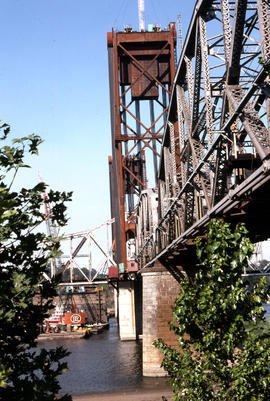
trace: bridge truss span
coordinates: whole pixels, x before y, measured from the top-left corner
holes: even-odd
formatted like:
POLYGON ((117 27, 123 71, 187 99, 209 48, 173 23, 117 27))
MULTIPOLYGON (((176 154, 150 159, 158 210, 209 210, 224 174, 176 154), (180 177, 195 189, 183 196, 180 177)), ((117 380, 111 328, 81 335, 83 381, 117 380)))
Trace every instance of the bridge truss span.
POLYGON ((270 236, 269 212, 270 190, 270 138, 269 134, 270 122, 270 86, 269 82, 270 60, 270 33, 269 2, 265 0, 250 1, 246 0, 226 1, 201 0, 196 3, 177 69, 171 95, 160 163, 158 189, 158 205, 156 209, 140 212, 143 208, 138 208, 137 223, 138 227, 143 226, 146 212, 150 221, 152 221, 151 213, 158 213, 158 224, 147 233, 144 243, 137 247, 138 259, 141 267, 148 266, 158 259, 170 263, 175 263, 181 252, 182 261, 187 250, 194 250, 194 238, 199 235, 203 235, 211 217, 222 216, 231 221, 245 221, 254 242, 263 240, 270 236))

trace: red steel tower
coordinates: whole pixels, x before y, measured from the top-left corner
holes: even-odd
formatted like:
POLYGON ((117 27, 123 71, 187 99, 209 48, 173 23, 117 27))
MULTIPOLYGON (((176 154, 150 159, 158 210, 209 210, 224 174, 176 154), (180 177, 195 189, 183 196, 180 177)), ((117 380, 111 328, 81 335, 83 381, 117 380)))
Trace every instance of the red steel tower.
POLYGON ((115 246, 115 253, 114 258, 118 264, 123 263, 126 268, 128 260, 133 258, 132 242, 135 230, 136 204, 141 191, 149 187, 155 187, 157 182, 158 168, 158 163, 167 113, 172 84, 175 73, 175 55, 176 35, 175 24, 170 22, 168 30, 162 30, 158 27, 149 25, 147 31, 135 32, 129 27, 122 32, 108 32, 107 38, 109 66, 111 117, 112 154, 109 158, 111 202, 111 213, 116 221, 113 228, 113 238, 115 246))

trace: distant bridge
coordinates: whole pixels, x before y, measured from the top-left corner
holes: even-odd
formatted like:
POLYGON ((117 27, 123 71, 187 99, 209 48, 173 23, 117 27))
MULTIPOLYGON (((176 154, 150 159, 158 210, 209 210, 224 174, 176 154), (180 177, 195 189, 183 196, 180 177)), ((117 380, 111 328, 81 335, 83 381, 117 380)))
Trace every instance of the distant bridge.
POLYGON ((107 283, 108 266, 115 264, 112 254, 112 246, 110 242, 109 230, 115 219, 111 219, 91 229, 65 235, 60 238, 62 249, 64 242, 69 242, 69 255, 63 253, 60 257, 51 259, 51 265, 50 278, 48 274, 45 278, 50 279, 56 273, 62 273, 63 281, 58 285, 61 287, 70 286, 79 287, 83 287, 91 285, 102 284, 107 283), (99 265, 93 264, 93 245, 99 252, 103 258, 99 265), (106 247, 100 240, 96 234, 96 233, 103 229, 103 237, 105 236, 107 242, 106 247), (75 274, 75 270, 81 276, 79 281, 75 274), (78 260, 83 260, 83 266, 78 260))

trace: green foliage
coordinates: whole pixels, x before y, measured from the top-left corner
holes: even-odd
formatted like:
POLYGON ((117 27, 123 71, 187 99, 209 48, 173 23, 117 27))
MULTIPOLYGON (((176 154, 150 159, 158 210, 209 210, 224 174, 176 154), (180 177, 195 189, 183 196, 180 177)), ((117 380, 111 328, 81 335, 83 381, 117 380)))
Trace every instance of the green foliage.
MULTIPOLYGON (((48 351, 44 349, 36 350, 36 341, 42 322, 52 307, 50 298, 56 294, 57 277, 49 283, 42 275, 46 270, 51 256, 59 251, 59 243, 37 230, 44 220, 42 195, 45 189, 45 184, 41 183, 29 189, 23 188, 18 191, 12 190, 14 180, 19 170, 24 167, 28 167, 24 162, 25 153, 38 154, 38 146, 41 142, 40 138, 35 135, 7 142, 10 129, 7 124, 3 124, 0 128, 1 135, 0 140, 4 143, 0 150, 0 241, 1 245, 0 262, 0 399, 11 401, 52 401, 58 399, 65 401, 71 400, 70 396, 66 395, 61 398, 55 398, 59 390, 58 376, 67 369, 67 364, 61 360, 69 354, 62 347, 48 351), (32 302, 38 290, 44 302, 32 302)), ((71 193, 64 193, 50 191, 49 200, 52 204, 52 219, 57 225, 62 226, 66 223, 64 202, 70 200, 71 193)))
POLYGON ((270 70, 270 60, 262 57, 259 57, 259 64, 261 64, 268 73, 270 70))
POLYGON ((154 343, 164 354, 162 365, 169 375, 169 382, 175 394, 173 400, 204 401, 209 400, 266 401, 270 399, 270 375, 269 371, 270 359, 270 332, 266 330, 259 330, 260 325, 267 327, 264 317, 263 303, 267 302, 269 295, 265 279, 260 280, 255 286, 252 292, 247 291, 247 288, 241 277, 242 268, 247 265, 247 259, 253 254, 253 246, 247 236, 247 231, 243 224, 238 224, 233 231, 229 224, 215 218, 210 224, 206 239, 197 239, 197 254, 201 267, 193 278, 186 278, 181 284, 181 290, 173 308, 173 320, 171 327, 178 337, 180 351, 169 346, 160 339, 154 343))

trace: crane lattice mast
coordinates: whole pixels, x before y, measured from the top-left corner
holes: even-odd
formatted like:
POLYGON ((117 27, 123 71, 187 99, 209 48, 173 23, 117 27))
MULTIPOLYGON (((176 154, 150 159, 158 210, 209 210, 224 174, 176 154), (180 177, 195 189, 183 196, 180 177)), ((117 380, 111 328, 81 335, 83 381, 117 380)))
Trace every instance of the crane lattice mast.
MULTIPOLYGON (((46 190, 44 190, 43 194, 42 194, 44 202, 44 210, 45 220, 47 231, 47 235, 50 237, 54 238, 58 238, 58 231, 52 221, 52 208, 47 195, 46 190)), ((62 263, 60 258, 51 258, 51 279, 61 267, 62 263)), ((39 179, 41 183, 45 183, 44 182, 42 178, 39 172, 39 179)))

